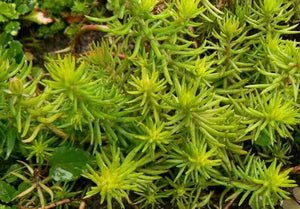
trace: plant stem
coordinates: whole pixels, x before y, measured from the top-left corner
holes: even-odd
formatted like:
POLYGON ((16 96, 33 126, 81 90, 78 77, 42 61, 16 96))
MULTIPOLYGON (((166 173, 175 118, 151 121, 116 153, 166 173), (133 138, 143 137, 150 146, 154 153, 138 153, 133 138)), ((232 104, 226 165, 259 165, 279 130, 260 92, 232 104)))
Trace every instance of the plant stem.
POLYGON ((298 173, 296 172, 300 171, 300 164, 296 166, 295 166, 292 171, 292 173, 298 173))
POLYGON ((223 7, 224 5, 224 4, 223 0, 219 0, 219 1, 217 5, 218 10, 219 9, 223 7))
MULTIPOLYGON (((44 207, 44 209, 48 209, 53 208, 60 205, 67 203, 70 203, 72 201, 69 199, 65 199, 60 201, 59 201, 55 203, 53 203, 44 207)), ((42 207, 41 207, 37 209, 42 209, 42 207)))
POLYGON ((86 200, 82 200, 80 203, 79 209, 85 209, 87 204, 86 200))
POLYGON ((234 198, 229 201, 231 202, 228 202, 224 209, 230 209, 232 205, 238 196, 234 197, 234 198))

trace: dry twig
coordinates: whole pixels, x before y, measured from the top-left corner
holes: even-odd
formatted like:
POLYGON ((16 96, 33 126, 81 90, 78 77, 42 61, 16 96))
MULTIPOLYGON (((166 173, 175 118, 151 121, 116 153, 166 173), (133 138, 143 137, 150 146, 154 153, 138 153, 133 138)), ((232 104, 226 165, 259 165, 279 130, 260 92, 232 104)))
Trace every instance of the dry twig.
POLYGON ((232 205, 237 198, 239 196, 237 196, 235 197, 228 202, 224 209, 230 209, 232 205))
POLYGON ((59 201, 55 203, 53 203, 44 207, 44 208, 40 207, 37 209, 48 209, 53 208, 60 205, 67 203, 70 203, 72 201, 69 199, 65 199, 60 201, 59 201))

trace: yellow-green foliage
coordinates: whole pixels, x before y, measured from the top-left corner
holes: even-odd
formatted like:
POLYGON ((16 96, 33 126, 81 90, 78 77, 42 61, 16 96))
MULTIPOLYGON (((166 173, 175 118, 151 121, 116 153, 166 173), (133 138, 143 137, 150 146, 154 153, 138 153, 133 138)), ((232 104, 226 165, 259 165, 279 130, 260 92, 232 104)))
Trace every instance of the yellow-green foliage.
POLYGON ((243 1, 191 0, 110 0, 105 4, 94 1, 44 1, 44 8, 70 9, 73 13, 87 15, 79 25, 87 24, 71 43, 70 49, 80 36, 86 36, 89 29, 99 31, 104 35, 99 43, 93 43, 87 52, 79 54, 48 55, 41 66, 26 60, 25 56, 17 55, 9 48, 0 44, 0 161, 0 205, 17 205, 23 208, 49 208, 56 204, 60 208, 80 208, 87 202, 89 209, 93 203, 99 208, 106 204, 108 209, 112 209, 117 204, 124 208, 129 204, 135 207, 157 209, 168 203, 173 208, 184 209, 209 208, 227 208, 232 204, 241 208, 245 205, 256 209, 277 208, 282 200, 289 198, 289 188, 297 186, 297 173, 290 175, 299 152, 300 120, 300 101, 299 96, 300 74, 299 34, 297 22, 298 1, 288 0, 247 0, 243 1), (98 10, 91 14, 88 8, 90 4, 97 6, 98 10))

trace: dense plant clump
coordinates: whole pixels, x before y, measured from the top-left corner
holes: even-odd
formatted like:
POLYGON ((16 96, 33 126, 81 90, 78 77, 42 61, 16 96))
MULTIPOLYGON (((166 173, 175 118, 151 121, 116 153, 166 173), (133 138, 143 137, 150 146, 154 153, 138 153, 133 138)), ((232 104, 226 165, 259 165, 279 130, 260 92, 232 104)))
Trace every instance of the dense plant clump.
POLYGON ((105 205, 108 209, 119 208, 159 208, 165 206, 181 209, 214 208, 218 209, 234 207, 259 209, 280 207, 283 200, 289 199, 293 187, 297 187, 300 138, 300 61, 299 40, 300 2, 296 0, 115 0, 102 1, 61 0, 13 1, 0 1, 0 110, 0 208, 89 208, 89 204, 105 205), (44 55, 44 66, 33 63, 23 52, 21 42, 30 51, 28 40, 18 40, 17 34, 21 26, 35 22, 38 14, 47 15, 49 22, 34 29, 38 38, 47 38, 67 27, 65 34, 74 38, 70 45, 75 44, 77 37, 86 35, 82 31, 101 31, 104 35, 101 42, 90 44, 90 50, 81 54, 44 55), (78 22, 77 17, 86 19, 78 22), (65 16, 68 21, 62 21, 65 16))

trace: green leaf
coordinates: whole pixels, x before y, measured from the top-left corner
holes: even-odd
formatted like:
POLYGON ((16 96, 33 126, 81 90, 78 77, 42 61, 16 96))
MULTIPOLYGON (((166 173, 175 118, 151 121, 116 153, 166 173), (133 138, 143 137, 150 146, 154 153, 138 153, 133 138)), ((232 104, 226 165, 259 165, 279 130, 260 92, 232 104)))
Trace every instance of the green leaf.
POLYGON ((0 209, 11 209, 11 207, 4 205, 0 205, 0 209))
POLYGON ((267 146, 271 144, 271 142, 270 138, 266 132, 266 130, 263 130, 260 134, 260 135, 256 141, 255 140, 255 144, 263 147, 267 146))
POLYGON ((10 128, 7 134, 7 143, 6 141, 7 145, 6 158, 4 159, 8 159, 8 158, 13 150, 14 149, 16 136, 15 131, 11 129, 10 128))
POLYGON ((7 20, 7 18, 3 15, 0 14, 0 24, 2 22, 6 22, 7 20))
MULTIPOLYGON (((1 46, 3 47, 7 46, 10 41, 12 40, 12 36, 4 32, 0 34, 0 48, 1 46)), ((1 19, 1 14, 0 17, 1 19)))
POLYGON ((14 197, 16 190, 9 184, 3 181, 0 181, 0 200, 5 203, 6 203, 10 202, 13 197, 14 197))
POLYGON ((56 181, 68 181, 75 180, 80 177, 82 171, 86 166, 87 162, 89 161, 90 157, 88 153, 80 149, 73 148, 67 147, 61 147, 56 149, 55 149, 52 155, 49 160, 49 163, 51 167, 50 170, 50 176, 56 181))
POLYGON ((19 41, 12 41, 9 48, 9 54, 11 57, 15 57, 21 54, 23 54, 22 45, 19 41))
POLYGON ((10 19, 17 19, 19 17, 19 13, 15 10, 16 6, 15 4, 11 3, 0 2, 0 22, 4 22, 9 20, 10 19))
POLYGON ((23 192, 31 186, 32 185, 24 181, 22 183, 18 185, 18 189, 15 195, 17 195, 23 192))
POLYGON ((29 5, 23 4, 22 4, 18 6, 17 10, 21 15, 22 13, 22 15, 27 13, 32 9, 27 6, 29 5))
POLYGON ((11 174, 10 173, 10 172, 19 170, 21 167, 21 165, 19 164, 12 164, 8 170, 6 171, 5 176, 7 176, 5 179, 5 180, 7 183, 11 183, 17 180, 18 178, 15 176, 11 174))
POLYGON ((5 26, 5 29, 4 27, 5 32, 11 34, 12 36, 16 36, 18 32, 18 31, 20 28, 20 23, 15 21, 13 21, 11 22, 5 26))

